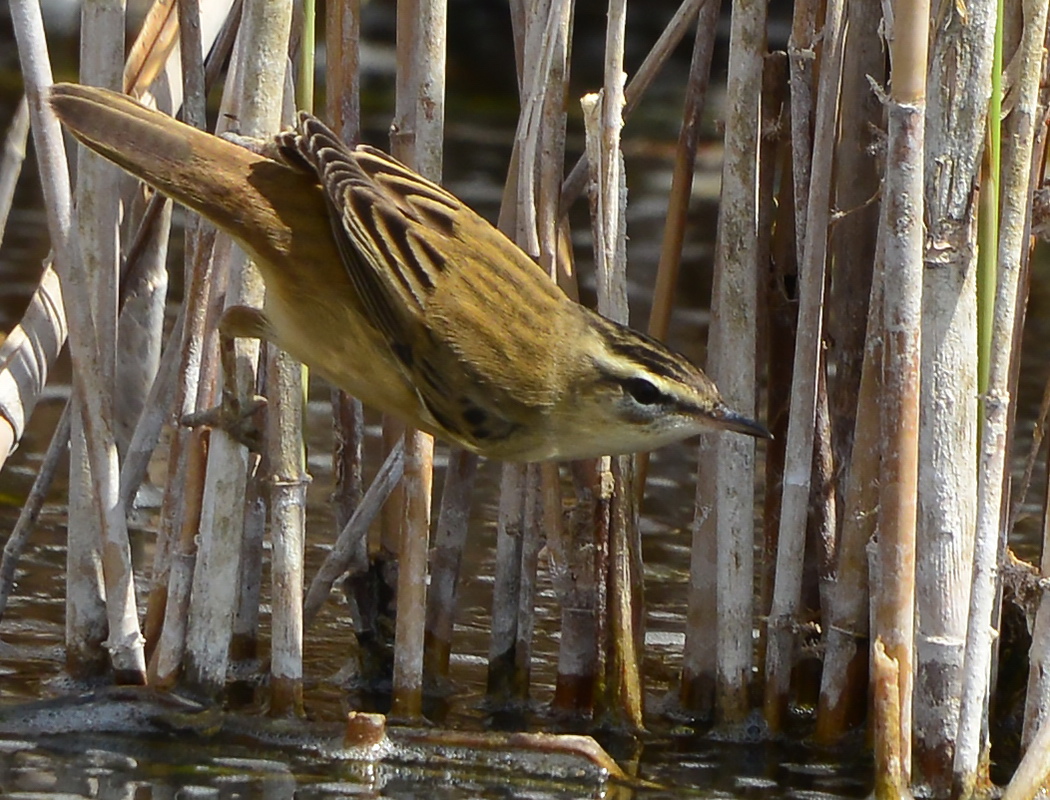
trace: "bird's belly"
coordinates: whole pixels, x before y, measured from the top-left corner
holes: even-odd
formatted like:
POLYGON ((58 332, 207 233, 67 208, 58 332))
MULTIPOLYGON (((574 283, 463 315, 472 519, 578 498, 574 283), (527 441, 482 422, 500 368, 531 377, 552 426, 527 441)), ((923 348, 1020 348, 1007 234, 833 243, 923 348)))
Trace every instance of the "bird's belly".
POLYGON ((275 344, 314 370, 335 386, 346 391, 375 409, 396 414, 410 421, 419 416, 419 403, 417 395, 395 364, 378 335, 350 310, 331 309, 326 302, 288 304, 280 302, 275 293, 268 292, 264 309, 274 334, 275 344))

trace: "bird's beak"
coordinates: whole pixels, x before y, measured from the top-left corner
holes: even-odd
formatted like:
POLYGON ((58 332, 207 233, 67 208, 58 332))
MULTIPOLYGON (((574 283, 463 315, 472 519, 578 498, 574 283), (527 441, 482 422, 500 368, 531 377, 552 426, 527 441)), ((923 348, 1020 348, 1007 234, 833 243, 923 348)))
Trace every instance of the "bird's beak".
POLYGON ((758 422, 733 411, 722 404, 711 415, 711 419, 715 427, 724 430, 740 433, 759 438, 772 440, 773 436, 765 426, 758 422))

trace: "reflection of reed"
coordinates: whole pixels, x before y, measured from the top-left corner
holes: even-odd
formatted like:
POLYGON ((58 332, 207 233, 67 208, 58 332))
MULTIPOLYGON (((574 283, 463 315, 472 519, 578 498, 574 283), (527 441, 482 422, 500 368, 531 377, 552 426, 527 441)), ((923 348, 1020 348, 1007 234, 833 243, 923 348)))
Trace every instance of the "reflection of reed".
MULTIPOLYGON (((1002 745, 1008 725, 985 722, 984 707, 1011 709, 1020 731, 1021 699, 989 695, 985 666, 994 646, 1028 654, 1027 644, 996 643, 983 619, 996 602, 996 551, 1001 545, 1001 496, 1017 369, 992 360, 1010 351, 1023 283, 1023 238, 1014 224, 1027 213, 1032 118, 1040 118, 1029 75, 1014 74, 1006 105, 1003 192, 990 159, 979 174, 986 128, 990 40, 965 38, 991 29, 988 8, 969 5, 970 25, 940 25, 930 37, 921 8, 895 39, 888 75, 878 5, 799 2, 786 55, 766 54, 764 10, 748 3, 734 9, 710 364, 719 384, 742 410, 767 396, 777 440, 764 447, 768 474, 756 485, 750 441, 727 438, 701 446, 681 672, 677 660, 680 620, 658 618, 673 636, 644 638, 636 512, 623 488, 631 467, 624 461, 576 461, 562 478, 556 465, 506 466, 497 538, 487 703, 522 725, 551 678, 543 657, 557 651, 552 708, 560 715, 636 728, 660 725, 642 706, 643 692, 678 679, 674 710, 747 734, 760 704, 769 728, 790 737, 798 710, 813 708, 818 739, 832 744, 863 721, 872 687, 884 791, 906 783, 910 760, 938 797, 973 781, 974 729, 1002 745), (986 358, 988 386, 976 383, 977 326, 1003 335, 986 358), (755 549, 752 492, 764 484, 763 547, 755 549), (885 658, 870 679, 871 611, 885 658), (1003 241, 974 242, 976 212, 986 237, 1003 218, 1003 241), (999 318, 989 301, 975 311, 976 282, 991 300, 1001 276, 999 318), (975 282, 978 253, 1004 268, 975 282), (556 643, 548 615, 552 597, 561 623, 556 643), (890 104, 891 136, 880 133, 890 104), (574 499, 563 508, 570 474, 574 499), (881 216, 883 252, 875 253, 881 216)), ((298 713, 303 689, 298 635, 302 545, 289 533, 275 533, 272 591, 261 591, 265 498, 297 525, 305 487, 300 445, 290 445, 276 490, 260 482, 217 501, 217 485, 235 470, 208 466, 220 435, 179 430, 168 451, 171 467, 144 630, 155 685, 198 682, 214 693, 226 686, 227 658, 255 679, 264 598, 272 600, 271 709, 298 713), (227 550, 214 550, 220 516, 236 531, 253 524, 251 543, 230 534, 227 550)), ((397 664, 393 692, 397 713, 418 719, 427 674, 445 691, 467 671, 481 685, 482 622, 464 619, 462 579, 471 583, 474 615, 490 591, 466 542, 474 483, 492 479, 465 450, 451 454, 433 540, 427 442, 413 434, 408 464, 416 487, 386 499, 384 531, 368 548, 366 524, 397 469, 364 494, 362 411, 347 405, 340 472, 353 487, 337 514, 358 538, 346 583, 357 640, 352 672, 373 691, 397 664), (399 596, 396 623, 390 616, 391 589, 399 596)), ((592 202, 600 310, 620 319, 610 300, 625 285, 603 268, 624 263, 618 178, 619 2, 611 5, 603 97, 595 102, 598 146, 564 177, 572 2, 511 3, 522 110, 505 190, 500 228, 573 298, 578 294, 566 210, 585 188, 592 202)), ((675 276, 684 242, 697 133, 717 23, 716 4, 686 0, 654 50, 668 51, 700 14, 649 331, 663 338, 678 284, 694 293, 703 282, 675 276)), ((421 174, 439 176, 443 115, 443 11, 400 4, 396 148, 421 174)), ((187 309, 162 372, 183 377, 158 380, 129 454, 121 453, 119 497, 129 503, 169 409, 214 403, 218 365, 205 338, 223 291, 190 277, 187 309)), ((105 663, 106 611, 97 566, 94 496, 112 496, 108 453, 83 448, 75 447, 103 476, 71 515, 70 611, 69 670, 84 673, 105 663)), ((328 118, 346 142, 359 140, 356 7, 328 4, 328 118)), ((478 442, 441 401, 407 390, 405 404, 425 410, 415 422, 477 451, 507 455, 478 442)), ((138 680, 133 606, 125 602, 113 635, 122 678, 138 680)), ((137 48, 133 75, 158 74, 177 30, 170 14, 162 26, 166 43, 137 48)), ((105 577, 112 610, 131 572, 112 533, 105 577)), ((1035 668, 1022 737, 1037 748, 1045 689, 1035 668)), ((207 233, 190 235, 191 274, 200 277, 224 246, 207 233)), ((70 314, 80 356, 88 340, 107 341, 108 317, 77 318, 70 314)), ((664 56, 653 56, 626 83, 627 116, 664 56)), ((28 528, 20 525, 6 546, 0 584, 10 586, 28 528)), ((343 570, 331 554, 308 601, 313 614, 343 570)), ((324 200, 314 203, 317 240, 331 241, 324 200)), ((307 97, 314 69, 296 55, 299 97, 307 97)), ((1041 619, 1031 657, 1038 666, 1048 639, 1041 619)), ((594 421, 556 437, 559 455, 594 421)), ((100 343, 83 363, 106 365, 110 350, 100 343)), ((518 344, 533 323, 498 332, 518 344)), ((107 417, 103 404, 90 407, 89 430, 107 417)), ((94 260, 109 263, 107 224, 94 260)), ((685 559, 682 548, 663 543, 666 561, 685 559)), ((999 750, 999 777, 1008 778, 1012 759, 999 750)), ((656 461, 656 476, 665 480, 673 456, 656 461)), ((661 484, 633 496, 653 505, 661 484)), ((1030 370, 1031 396, 1042 390, 1042 377, 1030 370)), ((95 190, 81 207, 117 193, 95 190)), ((1022 484, 1040 473, 1030 457, 1022 484)), ((400 428, 387 426, 389 445, 401 438, 400 428)), ((1041 61, 1005 53, 1011 64, 1041 61)))

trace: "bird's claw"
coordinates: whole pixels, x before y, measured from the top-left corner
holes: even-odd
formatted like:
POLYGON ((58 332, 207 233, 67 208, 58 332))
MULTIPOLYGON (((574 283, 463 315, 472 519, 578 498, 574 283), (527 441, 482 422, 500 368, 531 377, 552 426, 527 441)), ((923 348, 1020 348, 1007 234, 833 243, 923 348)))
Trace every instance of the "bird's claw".
POLYGON ((266 398, 258 395, 245 399, 232 396, 224 396, 223 402, 216 406, 183 415, 181 422, 184 426, 191 427, 202 426, 223 431, 252 452, 261 453, 264 427, 257 418, 267 405, 266 398))

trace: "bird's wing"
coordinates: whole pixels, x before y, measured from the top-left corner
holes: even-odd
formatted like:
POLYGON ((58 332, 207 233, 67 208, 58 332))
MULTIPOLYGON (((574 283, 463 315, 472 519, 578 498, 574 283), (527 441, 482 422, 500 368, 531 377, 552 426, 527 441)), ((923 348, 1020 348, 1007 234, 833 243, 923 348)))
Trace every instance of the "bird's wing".
POLYGON ((532 261, 453 195, 378 150, 362 145, 350 151, 326 126, 308 114, 301 114, 299 130, 279 135, 277 144, 286 161, 311 169, 317 175, 329 204, 332 229, 342 260, 370 321, 386 337, 392 352, 430 415, 449 435, 475 450, 511 435, 519 425, 521 400, 536 391, 524 386, 524 398, 506 397, 506 380, 501 375, 493 382, 493 370, 506 369, 505 340, 503 306, 521 294, 517 277, 507 282, 504 265, 479 265, 469 236, 497 234, 497 247, 510 248, 511 270, 536 271, 522 279, 537 281, 557 299, 558 290, 532 261))
POLYGON ((328 127, 306 113, 300 115, 300 128, 279 135, 277 141, 281 154, 292 164, 300 162, 317 176, 329 207, 332 232, 348 274, 370 320, 386 337, 399 361, 407 365, 411 360, 411 345, 420 332, 427 294, 433 290, 432 274, 440 269, 440 255, 409 228, 404 217, 361 168, 353 154, 328 127))

